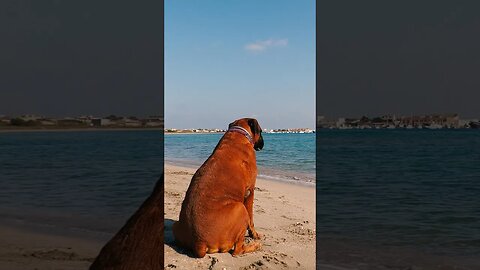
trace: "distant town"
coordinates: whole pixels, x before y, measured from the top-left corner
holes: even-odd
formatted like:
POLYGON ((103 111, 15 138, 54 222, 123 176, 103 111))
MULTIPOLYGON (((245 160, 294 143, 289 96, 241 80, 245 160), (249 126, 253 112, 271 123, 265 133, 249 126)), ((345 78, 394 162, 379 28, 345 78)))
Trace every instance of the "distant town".
MULTIPOLYGON (((164 120, 163 116, 151 116, 145 117, 109 115, 104 117, 86 116, 68 117, 56 118, 33 115, 10 116, 0 115, 0 130, 48 129, 147 129, 149 128, 164 129, 164 120)), ((429 115, 417 115, 407 116, 387 115, 372 117, 363 116, 359 118, 347 118, 329 119, 324 116, 317 116, 317 128, 320 129, 480 129, 480 123, 479 119, 463 119, 457 114, 433 114, 429 115)), ((186 129, 166 128, 164 133, 222 133, 226 131, 225 129, 216 129, 196 128, 186 129)), ((264 129, 263 132, 268 133, 315 133, 315 130, 308 128, 290 128, 288 129, 264 129)))
MULTIPOLYGON (((224 129, 182 129, 168 128, 170 129, 165 129, 165 133, 222 133, 227 131, 224 129)), ((315 133, 315 130, 314 130, 307 128, 293 128, 291 129, 263 129, 264 134, 265 133, 315 133)))
MULTIPOLYGON (((24 130, 37 129, 44 130, 67 129, 147 129, 151 128, 164 129, 164 120, 163 116, 151 116, 145 117, 108 115, 104 117, 88 116, 66 117, 56 118, 34 115, 8 116, 4 115, 0 115, 0 130, 24 130)), ((168 128, 170 129, 165 129, 165 133, 222 133, 227 130, 222 129, 207 129, 203 128, 185 129, 168 128)), ((315 133, 315 130, 307 128, 293 128, 291 129, 265 129, 264 132, 269 133, 315 133)))
POLYGON ((328 119, 324 116, 317 116, 317 127, 325 129, 459 129, 480 128, 480 123, 478 119, 461 119, 458 114, 433 114, 429 115, 417 115, 407 116, 385 115, 371 118, 364 116, 357 118, 339 118, 335 120, 328 119))
POLYGON ((111 115, 104 117, 85 116, 71 117, 55 118, 33 115, 10 116, 0 115, 0 129, 62 129, 104 128, 163 128, 164 124, 164 120, 162 116, 151 116, 143 118, 139 118, 134 116, 127 117, 121 116, 111 115))

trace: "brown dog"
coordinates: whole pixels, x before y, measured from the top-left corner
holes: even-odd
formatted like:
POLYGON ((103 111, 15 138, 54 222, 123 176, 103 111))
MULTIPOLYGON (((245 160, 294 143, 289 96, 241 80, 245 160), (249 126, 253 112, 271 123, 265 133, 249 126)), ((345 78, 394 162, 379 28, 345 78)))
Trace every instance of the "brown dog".
POLYGON ((141 270, 158 270, 163 269, 164 258, 163 254, 164 230, 164 178, 163 173, 159 181, 158 180, 152 193, 120 230, 102 249, 90 268, 90 270, 128 270, 132 269, 141 270))
POLYGON ((172 225, 176 243, 182 247, 192 249, 197 257, 202 258, 206 253, 227 252, 233 249, 232 256, 255 251, 261 247, 260 242, 255 241, 249 244, 244 243, 245 234, 248 228, 249 235, 255 239, 260 239, 259 234, 254 230, 253 212, 254 191, 257 173, 255 150, 261 150, 264 144, 260 126, 256 120, 251 118, 244 118, 235 121, 229 125, 229 129, 220 140, 212 154, 194 174, 182 205, 179 220, 172 225))

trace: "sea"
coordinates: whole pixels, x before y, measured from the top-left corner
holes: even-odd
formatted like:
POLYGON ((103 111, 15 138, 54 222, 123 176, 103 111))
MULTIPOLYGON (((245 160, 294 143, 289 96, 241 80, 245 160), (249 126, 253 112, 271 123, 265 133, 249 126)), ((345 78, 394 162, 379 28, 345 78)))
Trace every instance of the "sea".
MULTIPOLYGON (((438 258, 455 258, 455 264, 460 260, 475 260, 476 268, 443 268, 439 267, 434 269, 480 269, 480 130, 465 129, 457 130, 336 130, 322 129, 317 131, 317 208, 317 241, 322 260, 335 257, 328 251, 329 247, 346 245, 349 247, 337 252, 345 257, 356 248, 376 250, 372 256, 371 261, 381 262, 382 255, 407 254, 411 260, 428 260, 427 256, 438 256, 433 261, 440 263, 438 258)), ((367 261, 363 250, 363 264, 367 261)), ((371 266, 364 269, 378 269, 371 266)))
MULTIPOLYGON (((107 236, 117 231, 148 196, 162 173, 164 160, 169 163, 197 168, 207 159, 223 134, 197 134, 163 135, 161 130, 95 130, 93 131, 54 131, 8 132, 0 133, 0 223, 40 226, 57 231, 65 230, 66 235, 72 231, 81 233, 85 232, 107 236)), ((264 134, 265 145, 262 151, 256 152, 260 176, 275 181, 285 181, 314 187, 315 179, 315 134, 264 134)))
POLYGON ((92 233, 92 236, 106 237, 117 231, 149 195, 163 171, 163 130, 138 130, 110 131, 96 130, 94 131, 54 131, 10 132, 0 133, 0 221, 9 225, 32 227, 36 230, 40 227, 62 233, 92 233))
MULTIPOLYGON (((262 150, 256 151, 256 155, 258 171, 258 177, 274 180, 306 185, 314 187, 315 183, 315 133, 262 133, 265 145, 262 150)), ((194 134, 165 134, 165 162, 169 164, 181 165, 198 168, 210 155, 224 133, 202 133, 194 134)))

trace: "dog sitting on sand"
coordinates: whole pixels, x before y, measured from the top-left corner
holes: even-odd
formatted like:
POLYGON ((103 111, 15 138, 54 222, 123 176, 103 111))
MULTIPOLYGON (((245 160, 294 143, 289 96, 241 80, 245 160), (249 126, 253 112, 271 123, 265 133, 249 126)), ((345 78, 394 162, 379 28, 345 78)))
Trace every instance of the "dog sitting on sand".
POLYGON ((250 118, 242 118, 231 123, 228 130, 221 139, 211 155, 196 172, 193 176, 182 205, 179 220, 173 224, 173 232, 177 245, 193 250, 196 257, 203 258, 207 253, 228 252, 233 250, 232 255, 236 255, 257 251, 261 246, 261 242, 255 241, 245 244, 245 235, 248 229, 249 236, 256 240, 260 239, 260 235, 255 231, 253 220, 253 209, 254 193, 257 171, 255 150, 261 150, 264 145, 261 128, 256 119, 250 118))

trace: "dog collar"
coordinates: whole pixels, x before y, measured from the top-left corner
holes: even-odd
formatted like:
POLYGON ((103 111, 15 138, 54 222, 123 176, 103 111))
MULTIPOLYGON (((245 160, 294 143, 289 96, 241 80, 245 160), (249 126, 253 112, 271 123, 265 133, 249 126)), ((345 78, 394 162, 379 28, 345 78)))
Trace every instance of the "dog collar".
POLYGON ((242 127, 238 126, 233 126, 226 132, 230 131, 240 133, 244 135, 249 141, 253 146, 254 144, 253 139, 252 137, 246 129, 242 127))

